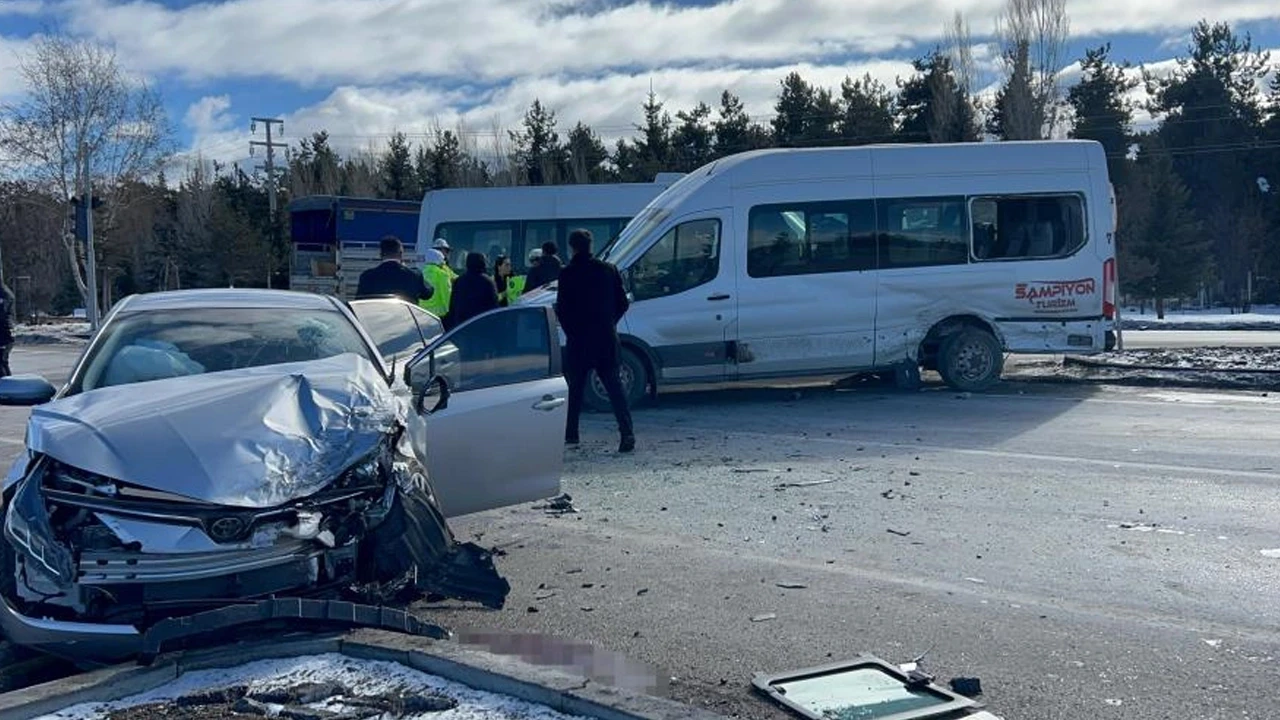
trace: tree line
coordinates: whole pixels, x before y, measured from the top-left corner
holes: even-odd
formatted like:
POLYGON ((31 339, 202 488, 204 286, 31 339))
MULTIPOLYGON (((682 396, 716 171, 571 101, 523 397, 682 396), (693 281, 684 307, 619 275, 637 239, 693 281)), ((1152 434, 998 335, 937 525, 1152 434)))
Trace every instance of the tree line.
POLYGON ((687 172, 718 158, 757 148, 1020 140, 1068 136, 1102 143, 1118 199, 1118 252, 1122 291, 1132 298, 1157 302, 1199 294, 1237 305, 1280 297, 1280 85, 1269 57, 1226 24, 1199 23, 1172 73, 1157 75, 1114 59, 1106 43, 1079 57, 1079 80, 1063 92, 1059 71, 1070 30, 1062 0, 1008 0, 996 34, 1003 62, 997 92, 979 97, 969 29, 958 13, 937 46, 913 62, 913 73, 888 86, 864 74, 829 89, 794 72, 781 79, 771 117, 752 117, 735 94, 724 90, 716 107, 703 103, 673 112, 654 92, 644 98, 634 132, 610 145, 582 121, 563 131, 556 112, 535 99, 516 129, 485 132, 438 127, 412 138, 397 131, 378 149, 340 154, 326 131, 316 132, 289 149, 274 178, 215 163, 191 162, 172 180, 172 138, 157 93, 123 73, 110 50, 83 40, 54 36, 40 40, 22 65, 29 93, 0 113, 0 235, 4 275, 26 312, 65 312, 85 301, 84 246, 73 237, 68 198, 78 194, 85 166, 104 202, 95 213, 104 302, 131 292, 205 286, 287 286, 289 271, 287 213, 269 214, 268 183, 275 183, 282 209, 290 199, 319 193, 419 201, 424 192, 438 188, 505 185, 652 181, 658 172, 687 172), (1133 127, 1139 109, 1157 119, 1150 128, 1133 127), (1146 86, 1145 107, 1131 99, 1139 83, 1146 86))

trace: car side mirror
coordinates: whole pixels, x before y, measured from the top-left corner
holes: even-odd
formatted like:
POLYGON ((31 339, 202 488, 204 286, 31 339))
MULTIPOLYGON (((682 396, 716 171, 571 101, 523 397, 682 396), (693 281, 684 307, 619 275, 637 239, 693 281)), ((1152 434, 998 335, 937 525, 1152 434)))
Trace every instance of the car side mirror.
POLYGON ((31 406, 43 404, 51 400, 57 394, 57 389, 44 377, 36 375, 23 375, 0 378, 0 406, 31 406))
POLYGON ((447 408, 449 398, 451 394, 447 380, 440 375, 436 375, 419 391, 414 391, 414 408, 418 413, 430 415, 447 408), (435 402, 429 411, 424 409, 428 398, 435 398, 435 402))

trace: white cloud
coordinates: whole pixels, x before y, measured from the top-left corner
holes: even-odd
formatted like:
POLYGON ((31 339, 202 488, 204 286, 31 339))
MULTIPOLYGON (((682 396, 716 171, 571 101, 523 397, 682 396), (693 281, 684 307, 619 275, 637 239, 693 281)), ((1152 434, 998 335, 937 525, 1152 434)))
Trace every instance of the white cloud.
MULTIPOLYGON (((638 0, 602 9, 596 0, 403 0, 394 4, 372 0, 231 0, 170 9, 155 0, 63 0, 71 29, 114 41, 125 56, 146 72, 175 72, 187 78, 275 77, 310 85, 342 84, 377 85, 409 77, 454 78, 493 83, 518 77, 563 74, 596 76, 640 68, 829 62, 836 57, 887 53, 915 43, 936 41, 956 4, 947 0, 730 0, 711 5, 684 7, 638 0)), ((1195 0, 1074 0, 1070 8, 1073 32, 1080 37, 1121 32, 1184 31, 1203 16, 1204 4, 1195 0)), ((1218 0, 1212 10, 1216 20, 1235 22, 1280 17, 1273 0, 1218 0)), ((969 0, 965 9, 979 40, 988 34, 1003 0, 969 0)))
POLYGON ((228 113, 232 102, 227 94, 217 96, 206 96, 188 106, 184 119, 185 124, 197 135, 201 135, 226 129, 236 119, 228 113))
POLYGON ((34 16, 39 15, 45 12, 47 8, 46 3, 41 0, 0 0, 0 16, 34 16))
MULTIPOLYGON (((576 122, 583 121, 610 143, 621 137, 631 137, 641 116, 641 106, 651 86, 672 116, 701 102, 718 109, 721 93, 726 89, 741 97, 749 115, 768 124, 781 79, 794 69, 812 83, 836 89, 846 76, 860 77, 865 73, 893 88, 896 77, 910 74, 910 62, 900 60, 876 60, 845 65, 786 65, 768 68, 699 70, 673 69, 589 79, 552 76, 522 78, 502 87, 482 92, 370 86, 341 86, 316 104, 299 109, 285 117, 286 141, 292 144, 318 130, 328 131, 333 147, 347 151, 380 148, 393 131, 405 132, 415 143, 429 136, 436 128, 459 129, 483 151, 491 147, 495 137, 505 141, 507 129, 516 128, 535 97, 557 113, 558 129, 563 137, 576 122)), ((227 161, 244 159, 249 134, 242 132, 219 132, 199 136, 192 149, 212 158, 227 161)), ((194 108, 206 98, 187 111, 189 124, 194 108)))
POLYGON ((0 35, 0 100, 16 96, 24 92, 25 84, 20 71, 20 59, 27 46, 27 41, 8 37, 0 35))

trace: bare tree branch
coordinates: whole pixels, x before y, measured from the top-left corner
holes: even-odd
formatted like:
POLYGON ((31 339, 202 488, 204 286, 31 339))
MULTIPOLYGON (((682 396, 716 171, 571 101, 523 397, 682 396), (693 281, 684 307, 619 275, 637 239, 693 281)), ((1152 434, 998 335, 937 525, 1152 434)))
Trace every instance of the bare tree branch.
POLYGON ((1058 78, 1071 26, 1066 10, 1066 0, 1006 0, 1005 8, 997 19, 996 34, 1001 46, 1005 72, 1005 103, 1001 109, 1006 139, 1039 139, 1053 134, 1061 113, 1061 93, 1058 78))
POLYGON ((60 207, 64 223, 62 237, 82 299, 87 296, 80 248, 70 233, 69 200, 77 192, 85 170, 108 200, 104 229, 111 230, 118 214, 131 198, 127 189, 135 183, 148 180, 158 174, 172 149, 170 128, 160 96, 146 83, 129 75, 117 62, 113 48, 90 41, 54 35, 38 38, 18 65, 26 92, 19 102, 0 106, 0 152, 17 170, 17 174, 41 186, 60 207))

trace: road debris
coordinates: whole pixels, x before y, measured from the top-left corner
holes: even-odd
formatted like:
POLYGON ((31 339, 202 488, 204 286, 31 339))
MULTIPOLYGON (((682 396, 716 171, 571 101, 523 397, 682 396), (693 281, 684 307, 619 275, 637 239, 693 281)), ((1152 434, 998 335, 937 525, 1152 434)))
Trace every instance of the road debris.
POLYGON ((572 497, 566 493, 550 499, 544 504, 540 505, 536 505, 531 509, 540 510, 544 510, 547 515, 557 515, 572 514, 580 512, 574 506, 572 502, 572 497))
POLYGON ((827 479, 806 481, 797 481, 780 483, 775 485, 774 489, 780 491, 790 488, 801 488, 829 484, 837 482, 840 478, 831 478, 827 479))
POLYGON ((911 534, 910 531, 902 531, 891 528, 887 528, 887 532, 891 534, 903 537, 907 537, 911 534))
POLYGON ((981 682, 979 678, 973 677, 957 677, 951 679, 949 683, 952 690, 956 693, 970 698, 980 696, 982 692, 981 682))
POLYGON ((750 617, 750 622, 757 623, 771 621, 777 618, 776 613, 764 613, 750 617))
POLYGON ((1272 558, 1280 558, 1280 548, 1275 549, 1265 549, 1260 551, 1260 554, 1265 557, 1272 558))
MULTIPOLYGON (((981 707, 975 700, 936 684, 933 676, 918 669, 917 661, 896 666, 872 655, 861 655, 851 660, 776 674, 756 674, 752 680, 753 688, 776 704, 807 720, 829 720, 833 718, 941 717, 969 717, 981 707)), ((977 678, 965 678, 971 682, 976 686, 977 678)))
POLYGON ((776 583, 777 587, 787 589, 804 589, 808 587, 805 583, 793 581, 783 581, 776 583))

